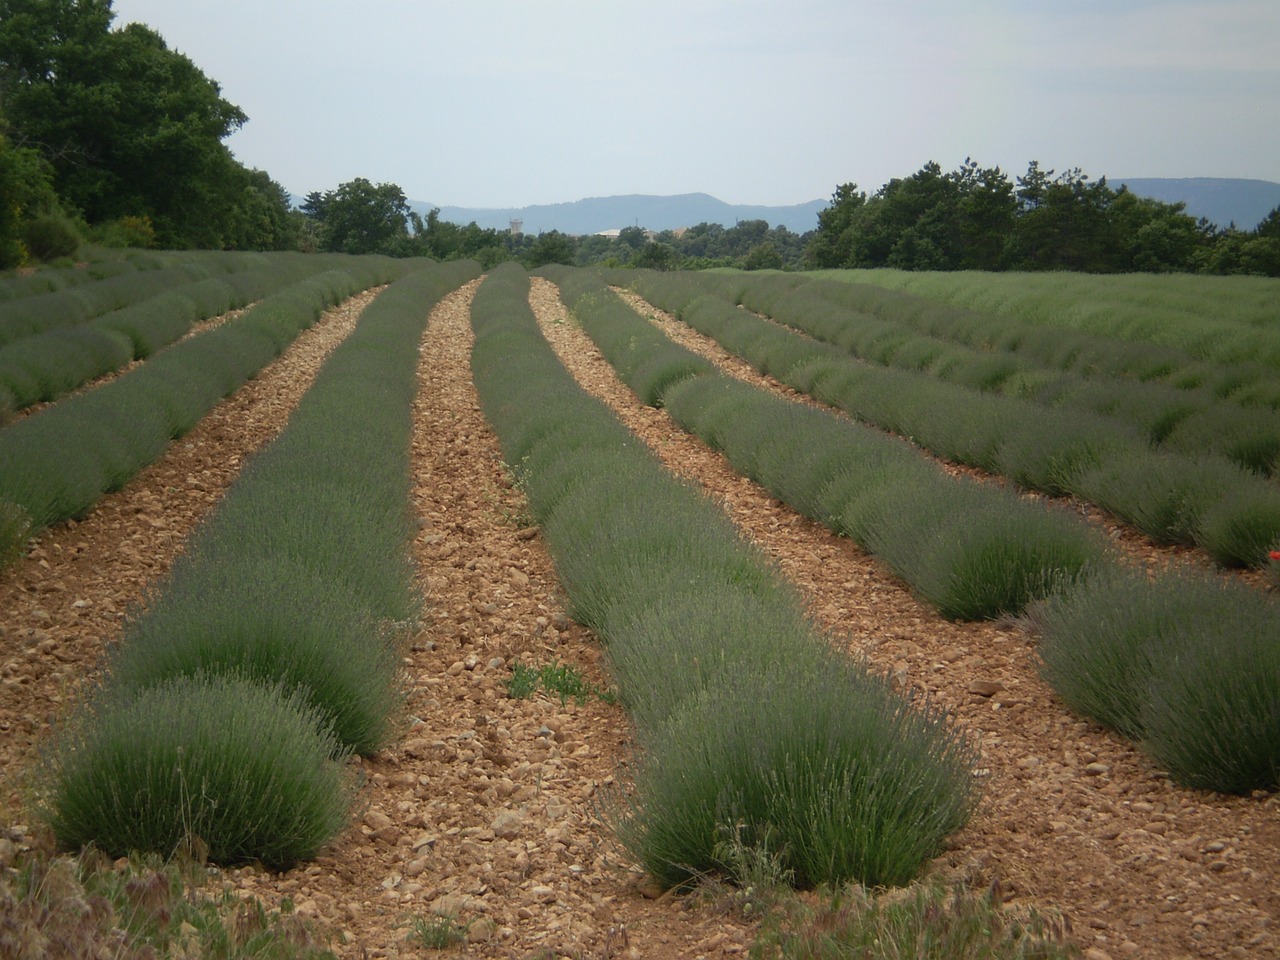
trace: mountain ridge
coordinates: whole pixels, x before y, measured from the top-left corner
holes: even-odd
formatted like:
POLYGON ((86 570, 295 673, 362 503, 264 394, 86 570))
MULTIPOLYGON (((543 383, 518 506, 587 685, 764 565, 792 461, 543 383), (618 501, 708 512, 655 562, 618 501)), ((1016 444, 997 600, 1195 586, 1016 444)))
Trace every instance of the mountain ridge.
POLYGON ((1117 188, 1123 183, 1135 195, 1170 203, 1183 202, 1190 216, 1205 219, 1224 230, 1234 223, 1237 229, 1248 231, 1254 229, 1263 218, 1280 204, 1280 183, 1255 179, 1198 177, 1194 178, 1108 178, 1108 182, 1117 188))
POLYGON ((764 219, 772 228, 781 225, 798 234, 817 229, 817 213, 828 205, 828 201, 819 199, 792 205, 729 204, 704 192, 674 195, 631 194, 588 198, 561 203, 499 208, 474 208, 442 205, 410 200, 410 207, 424 216, 430 209, 439 209, 440 220, 465 225, 473 221, 482 228, 508 229, 512 220, 522 220, 522 232, 534 234, 553 230, 576 235, 590 234, 633 226, 655 231, 688 227, 703 222, 732 226, 740 220, 764 219))
MULTIPOLYGON (((629 194, 587 198, 559 203, 497 208, 451 206, 411 200, 409 206, 424 217, 431 209, 439 209, 440 220, 465 225, 474 221, 479 227, 507 230, 515 219, 522 222, 522 232, 533 234, 555 230, 568 234, 583 235, 635 226, 654 231, 689 227, 706 221, 729 227, 742 220, 765 220, 772 227, 781 226, 800 234, 817 229, 817 215, 830 201, 821 199, 790 205, 729 204, 703 192, 672 195, 629 194)), ((1239 178, 1106 178, 1115 189, 1125 184, 1132 193, 1169 203, 1183 202, 1189 215, 1207 220, 1223 230, 1233 223, 1240 230, 1251 230, 1272 210, 1280 205, 1280 182, 1239 178)))

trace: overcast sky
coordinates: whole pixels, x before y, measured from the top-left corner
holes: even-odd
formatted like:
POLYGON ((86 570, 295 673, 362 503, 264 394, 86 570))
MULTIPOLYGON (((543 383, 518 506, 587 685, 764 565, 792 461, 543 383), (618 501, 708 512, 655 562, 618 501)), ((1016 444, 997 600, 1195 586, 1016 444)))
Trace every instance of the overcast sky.
POLYGON ((788 204, 829 197, 839 183, 853 181, 869 192, 934 160, 951 170, 968 157, 1019 175, 1034 158, 1045 168, 1081 167, 1090 177, 1239 177, 1280 181, 1280 1, 1268 0, 646 0, 115 0, 116 23, 145 22, 196 63, 250 119, 227 143, 244 164, 262 169, 298 196, 359 177, 398 184, 411 200, 479 207, 521 206, 627 193, 666 194, 705 192, 732 203, 788 204))

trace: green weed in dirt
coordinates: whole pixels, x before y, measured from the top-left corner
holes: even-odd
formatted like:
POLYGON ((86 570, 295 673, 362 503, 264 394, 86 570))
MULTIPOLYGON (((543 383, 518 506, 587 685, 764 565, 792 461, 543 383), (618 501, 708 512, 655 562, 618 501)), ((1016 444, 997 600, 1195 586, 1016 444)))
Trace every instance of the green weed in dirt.
POLYGON ((512 675, 508 682, 508 694, 515 699, 528 699, 539 689, 557 696, 563 706, 572 697, 578 704, 595 697, 609 704, 616 702, 617 693, 590 683, 578 669, 569 664, 554 660, 536 668, 515 660, 512 665, 512 675))
POLYGON ((434 914, 429 916, 415 916, 410 919, 408 941, 415 945, 430 950, 444 950, 462 943, 466 938, 466 928, 453 914, 434 914))

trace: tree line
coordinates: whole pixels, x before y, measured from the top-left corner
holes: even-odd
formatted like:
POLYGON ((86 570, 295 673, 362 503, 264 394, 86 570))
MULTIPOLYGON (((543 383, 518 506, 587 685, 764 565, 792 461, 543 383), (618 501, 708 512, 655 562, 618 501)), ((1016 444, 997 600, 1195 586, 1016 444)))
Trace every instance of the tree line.
POLYGON ((0 266, 11 266, 28 256, 43 260, 73 252, 82 239, 104 244, 182 248, 290 249, 296 247, 300 224, 290 213, 288 193, 265 172, 241 165, 222 141, 248 120, 188 58, 168 48, 160 34, 136 22, 114 30, 112 0, 0 0, 0 197, 0 266))
POLYGON ((1252 231, 1222 230, 1186 214, 1184 206, 1143 198, 1072 169, 1057 175, 1032 161, 1025 175, 1012 180, 1002 171, 967 160, 953 172, 931 162, 909 177, 892 180, 870 196, 850 182, 837 187, 815 230, 801 234, 754 219, 727 226, 709 223, 655 233, 629 226, 614 236, 572 236, 556 231, 528 235, 441 221, 436 210, 424 217, 412 210, 400 186, 360 178, 308 195, 299 206, 267 172, 243 166, 223 143, 248 117, 221 95, 220 86, 144 24, 113 28, 112 0, 0 0, 0 268, 71 255, 84 240, 107 246, 265 250, 298 249, 478 260, 486 269, 509 258, 531 268, 550 263, 647 267, 656 269, 886 267, 914 270, 996 270, 1179 271, 1280 275, 1280 207, 1252 231))
POLYGON ((1222 229, 1186 213, 1184 205, 1140 197, 1123 187, 1112 188, 1104 177, 1093 181, 1076 167, 1056 175, 1031 161, 1026 174, 1012 180, 998 167, 983 167, 970 159, 948 173, 932 161, 910 176, 890 181, 869 197, 851 182, 837 187, 829 206, 819 214, 819 227, 806 248, 806 264, 813 267, 888 267, 911 270, 1068 270, 1094 272, 1188 272, 1280 275, 1280 207, 1272 211, 1254 230, 1222 229))

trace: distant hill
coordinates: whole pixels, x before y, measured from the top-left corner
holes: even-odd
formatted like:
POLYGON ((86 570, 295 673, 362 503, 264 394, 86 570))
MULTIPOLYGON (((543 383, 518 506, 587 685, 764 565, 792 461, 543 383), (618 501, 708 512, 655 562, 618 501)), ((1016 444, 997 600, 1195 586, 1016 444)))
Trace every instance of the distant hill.
POLYGON ((441 220, 465 225, 473 221, 482 228, 508 229, 511 220, 521 220, 523 232, 533 234, 555 230, 568 234, 581 235, 634 226, 656 231, 692 226, 704 222, 730 227, 740 220, 766 220, 771 227, 782 226, 800 234, 817 229, 817 213, 829 204, 825 199, 789 206, 730 205, 703 192, 671 196, 631 195, 584 199, 572 202, 516 208, 475 208, 453 207, 411 200, 409 206, 423 215, 438 206, 441 220))
POLYGON ((1233 222, 1238 229, 1251 230, 1272 210, 1280 205, 1280 183, 1261 180, 1221 178, 1109 178, 1107 183, 1116 188, 1125 183, 1133 194, 1170 203, 1185 202, 1187 214, 1198 218, 1202 217, 1224 229, 1233 222))

